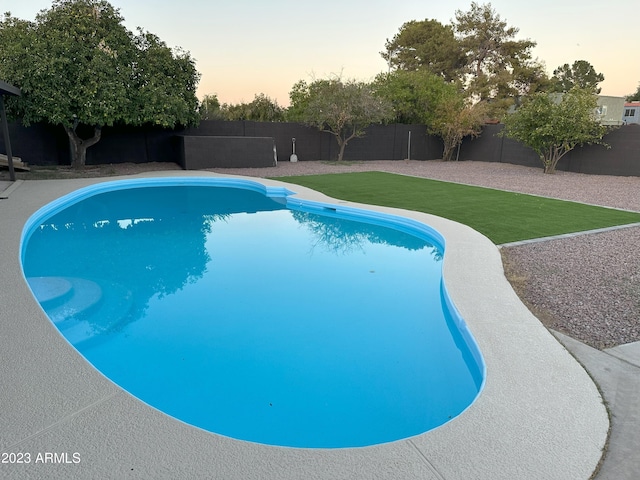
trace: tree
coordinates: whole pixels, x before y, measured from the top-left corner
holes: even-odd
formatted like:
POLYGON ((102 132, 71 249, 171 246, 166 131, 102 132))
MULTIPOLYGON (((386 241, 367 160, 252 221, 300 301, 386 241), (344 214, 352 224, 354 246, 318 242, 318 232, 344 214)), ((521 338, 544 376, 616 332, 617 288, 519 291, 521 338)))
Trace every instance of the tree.
POLYGON ((554 70, 552 80, 552 91, 563 93, 570 91, 574 87, 591 90, 598 95, 602 90, 597 85, 605 79, 604 75, 596 72, 593 66, 588 62, 584 60, 577 60, 572 65, 566 64, 560 66, 554 70))
POLYGON ((254 96, 254 100, 248 104, 250 113, 250 120, 264 122, 280 122, 284 120, 284 109, 280 106, 276 100, 273 100, 268 96, 262 93, 254 96))
POLYGON ((221 108, 221 113, 224 119, 230 121, 236 121, 243 120, 263 122, 279 122, 284 120, 284 109, 278 105, 277 101, 273 100, 264 94, 260 93, 254 97, 253 101, 249 103, 231 104, 223 104, 221 108))
POLYGON ((221 110, 221 106, 216 94, 206 94, 203 98, 199 108, 200 120, 222 120, 223 116, 221 110))
POLYGON ((505 128, 501 134, 519 141, 531 148, 539 155, 544 167, 544 173, 554 173, 559 160, 578 145, 599 144, 606 145, 601 141, 607 129, 599 123, 596 116, 597 99, 592 89, 582 89, 575 87, 562 96, 538 93, 526 99, 521 106, 512 114, 506 116, 504 120, 505 128))
POLYGON ((170 49, 156 36, 140 29, 136 36, 125 28, 120 13, 105 0, 54 0, 51 9, 41 11, 34 22, 18 20, 7 14, 0 23, 0 77, 22 89, 22 96, 12 100, 10 107, 13 114, 21 116, 24 124, 42 121, 61 125, 69 137, 72 167, 83 167, 86 161, 86 150, 100 140, 103 127, 119 123, 133 125, 151 124, 167 128, 198 123, 198 100, 195 93, 199 75, 188 52, 170 49))
POLYGON ((196 90, 200 75, 195 68, 195 64, 189 53, 179 48, 171 49, 155 35, 138 28, 138 35, 133 38, 134 52, 134 60, 132 65, 124 65, 133 67, 134 88, 138 91, 130 96, 134 108, 129 123, 137 125, 147 124, 168 128, 174 128, 178 125, 196 125, 199 119, 198 112, 199 102, 196 96, 196 90))
POLYGON ((513 40, 520 29, 508 26, 492 8, 490 3, 482 5, 472 2, 469 12, 456 11, 454 26, 457 38, 466 57, 466 81, 468 92, 479 100, 489 100, 500 101, 516 94, 518 90, 513 83, 531 76, 528 70, 539 71, 540 65, 532 59, 531 50, 537 44, 530 40, 513 40))
POLYGON ((444 97, 457 91, 457 87, 453 83, 448 83, 441 77, 423 69, 414 71, 397 70, 393 72, 379 74, 372 85, 377 95, 385 99, 391 104, 395 117, 393 121, 398 123, 430 125, 435 117, 437 107, 444 97))
POLYGON ((437 107, 434 120, 428 125, 427 129, 428 133, 439 136, 443 142, 443 151, 442 160, 447 161, 452 160, 454 151, 460 146, 464 138, 468 136, 474 138, 480 136, 487 113, 487 107, 484 102, 472 103, 460 93, 444 97, 437 107))
POLYGON ((297 122, 304 123, 307 115, 306 112, 308 108, 311 98, 319 94, 322 89, 328 89, 331 80, 325 79, 314 79, 311 83, 301 80, 294 84, 289 92, 290 104, 286 111, 285 116, 286 120, 290 122, 297 122))
POLYGON ((513 75, 512 90, 516 96, 518 98, 532 94, 536 92, 545 92, 550 91, 552 83, 546 72, 546 67, 541 63, 537 61, 530 61, 521 66, 515 66, 513 70, 513 75))
POLYGON ((334 136, 339 146, 338 161, 342 161, 345 149, 349 141, 354 138, 364 136, 366 127, 375 123, 381 123, 392 115, 391 106, 383 99, 376 96, 369 84, 352 80, 344 82, 339 78, 334 78, 327 80, 317 80, 309 84, 303 81, 295 84, 290 94, 293 115, 308 125, 315 127, 334 136))
POLYGON ((453 27, 449 25, 444 25, 436 20, 426 19, 422 21, 410 21, 403 24, 398 33, 389 41, 385 43, 386 51, 379 53, 388 63, 390 73, 392 68, 400 70, 413 71, 421 69, 425 69, 434 74, 439 75, 448 80, 453 80, 459 77, 460 69, 465 65, 465 58, 460 45, 454 35, 453 27))
POLYGON ((444 147, 442 159, 446 161, 451 160, 455 150, 466 136, 476 137, 480 135, 488 110, 485 102, 472 103, 460 89, 458 84, 446 82, 443 78, 425 70, 411 71, 398 70, 390 73, 378 75, 374 83, 376 94, 388 100, 393 107, 396 121, 400 123, 418 123, 426 125, 428 134, 438 135, 442 139, 444 147))
POLYGON ((631 94, 626 97, 626 101, 631 102, 636 101, 640 101, 640 83, 635 93, 633 94, 631 94))

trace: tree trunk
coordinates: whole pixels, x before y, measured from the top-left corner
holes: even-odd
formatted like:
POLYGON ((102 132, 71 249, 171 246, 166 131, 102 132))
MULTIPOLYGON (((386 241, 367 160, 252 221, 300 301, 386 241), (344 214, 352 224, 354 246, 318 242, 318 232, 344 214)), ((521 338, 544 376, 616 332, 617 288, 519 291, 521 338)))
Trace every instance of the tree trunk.
POLYGON ((551 174, 555 173, 557 164, 562 157, 572 149, 561 149, 563 148, 553 146, 549 150, 547 157, 541 156, 544 166, 544 174, 551 174))
POLYGON ((449 146, 447 142, 445 142, 442 156, 442 160, 445 161, 450 161, 452 157, 453 151, 453 150, 450 145, 449 146))
POLYGON ((454 151, 459 144, 458 138, 454 137, 450 137, 447 135, 445 135, 445 138, 442 138, 444 147, 443 151, 442 160, 445 161, 451 161, 453 156, 454 151))
POLYGON ((550 156, 546 158, 543 158, 544 170, 544 174, 551 174, 555 173, 557 164, 560 158, 560 157, 556 152, 552 152, 550 156))
POLYGON ((341 141, 343 142, 338 141, 339 145, 338 162, 341 162, 343 159, 344 153, 346 146, 347 142, 345 141, 341 141))
POLYGON ((98 126, 94 127, 94 133, 92 137, 88 139, 83 139, 77 134, 76 129, 77 125, 72 128, 64 126, 65 131, 68 136, 70 145, 71 163, 72 168, 84 168, 86 161, 86 150, 93 145, 95 145, 101 138, 101 127, 98 126))
POLYGON ((344 140, 341 133, 330 132, 335 136, 339 146, 338 160, 339 162, 343 160, 344 152, 347 145, 349 141, 357 136, 357 129, 354 125, 353 130, 349 136, 344 135, 344 140))

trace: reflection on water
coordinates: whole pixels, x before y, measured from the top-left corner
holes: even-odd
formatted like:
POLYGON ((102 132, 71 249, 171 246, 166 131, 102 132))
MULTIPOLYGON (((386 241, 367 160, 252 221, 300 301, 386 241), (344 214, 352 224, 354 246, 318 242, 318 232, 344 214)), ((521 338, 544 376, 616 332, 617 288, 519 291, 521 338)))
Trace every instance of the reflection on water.
POLYGON ((392 228, 345 219, 339 216, 323 215, 302 211, 292 211, 293 218, 308 229, 312 233, 314 240, 311 248, 322 246, 326 251, 338 254, 346 254, 355 250, 362 250, 365 243, 394 246, 411 250, 419 250, 425 248, 430 248, 435 260, 441 260, 442 254, 437 248, 425 240, 418 237, 392 228))
POLYGON ((151 298, 172 294, 202 277, 211 258, 205 248, 205 241, 214 223, 227 220, 232 214, 248 211, 252 212, 282 209, 282 205, 260 194, 236 189, 156 187, 141 195, 134 189, 98 194, 69 207, 45 221, 30 237, 23 264, 26 278, 41 278, 34 293, 44 292, 61 279, 73 279, 73 295, 65 305, 42 305, 62 331, 66 325, 72 333, 70 340, 78 341, 142 317, 151 298), (112 308, 115 301, 120 308, 112 308))
MULTIPOLYGON (((281 204, 259 193, 231 188, 182 187, 156 187, 141 195, 135 189, 99 194, 69 207, 45 221, 30 237, 24 263, 24 271, 31 285, 50 317, 72 342, 76 343, 142 317, 152 297, 163 298, 200 279, 212 262, 211 254, 220 255, 220 247, 214 252, 207 250, 206 243, 215 234, 213 227, 216 222, 228 222, 234 215, 286 210, 281 204), (62 280, 70 284, 72 294, 66 293, 55 298, 59 304, 40 298, 62 280)), ((301 211, 290 211, 292 218, 308 230, 310 238, 305 240, 311 251, 320 246, 328 253, 344 255, 355 250, 363 252, 366 244, 390 245, 410 250, 429 248, 437 261, 441 258, 441 252, 423 239, 391 228, 301 211)), ((257 238, 254 247, 260 248, 259 231, 242 233, 257 238)), ((263 228, 279 228, 273 222, 263 228)))

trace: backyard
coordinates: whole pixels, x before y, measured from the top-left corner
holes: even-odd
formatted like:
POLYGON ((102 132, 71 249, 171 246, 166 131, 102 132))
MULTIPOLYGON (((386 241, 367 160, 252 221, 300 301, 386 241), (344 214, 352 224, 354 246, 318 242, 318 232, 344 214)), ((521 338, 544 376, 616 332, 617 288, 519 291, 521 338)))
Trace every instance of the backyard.
MULTIPOLYGON (((481 232, 498 245, 506 243, 640 222, 640 180, 636 177, 620 177, 589 175, 561 172, 551 176, 542 174, 540 169, 505 164, 478 162, 425 162, 384 161, 345 163, 315 162, 282 163, 274 168, 242 169, 218 169, 218 173, 273 178, 315 189, 335 198, 426 212, 464 223, 481 232), (586 203, 618 208, 626 211, 597 207, 586 203)), ((637 275, 640 265, 636 252, 640 249, 639 226, 577 236, 501 248, 506 276, 522 300, 545 325, 597 348, 604 348, 640 340, 640 281, 637 275)), ((87 167, 79 172, 65 167, 37 167, 30 172, 20 172, 17 177, 24 179, 38 179, 125 175, 161 170, 169 171, 181 168, 171 163, 135 164, 128 163, 87 167)))
MULTIPOLYGON (((640 265, 633 252, 640 248, 637 226, 516 246, 506 246, 501 249, 506 276, 524 303, 547 327, 560 331, 596 348, 605 348, 640 340, 640 283, 635 273, 640 265)), ((351 173, 278 177, 283 181, 303 185, 336 198, 362 203, 390 206, 438 215, 467 225, 484 234, 497 245, 552 236, 588 231, 640 222, 640 213, 620 210, 500 190, 380 172, 351 173)))
POLYGON ((450 219, 467 225, 482 233, 498 245, 506 243, 640 222, 640 213, 623 211, 566 201, 494 189, 373 171, 367 172, 288 177, 279 177, 278 180, 301 185, 321 192, 331 197, 355 202, 420 211, 450 219))

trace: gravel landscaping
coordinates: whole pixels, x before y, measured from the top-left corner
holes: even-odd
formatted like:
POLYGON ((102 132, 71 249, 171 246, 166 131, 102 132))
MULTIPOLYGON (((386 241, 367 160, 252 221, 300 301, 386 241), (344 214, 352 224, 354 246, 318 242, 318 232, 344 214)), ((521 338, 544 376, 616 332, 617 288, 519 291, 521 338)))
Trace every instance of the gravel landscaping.
MULTIPOLYGON (((522 300, 544 324, 592 346, 601 349, 640 340, 640 226, 502 248, 505 273, 522 300)), ((543 174, 542 169, 490 162, 390 161, 346 162, 301 161, 296 163, 280 162, 276 167, 248 169, 212 169, 218 173, 262 177, 353 172, 375 170, 488 187, 629 210, 640 211, 640 177, 626 177, 579 174, 559 171, 551 176, 543 174)), ((125 175, 152 170, 180 168, 173 164, 115 164, 101 167, 88 167, 81 176, 125 175)), ((67 178, 78 173, 61 167, 56 171, 33 171, 28 175, 20 174, 19 178, 67 178)))

